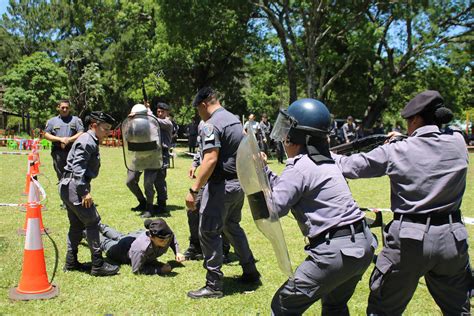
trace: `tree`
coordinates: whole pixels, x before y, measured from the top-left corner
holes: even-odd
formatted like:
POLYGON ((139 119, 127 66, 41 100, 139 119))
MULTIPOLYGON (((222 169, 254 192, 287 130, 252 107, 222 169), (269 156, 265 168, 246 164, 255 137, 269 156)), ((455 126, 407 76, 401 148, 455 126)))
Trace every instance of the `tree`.
POLYGON ((50 50, 52 41, 52 22, 49 1, 43 0, 9 0, 9 5, 7 8, 8 15, 3 13, 2 20, 2 27, 6 29, 10 34, 16 35, 21 44, 20 47, 22 55, 29 55, 36 51, 43 50, 50 50))
POLYGON ((160 0, 160 16, 163 21, 167 36, 166 43, 155 44, 152 58, 158 62, 172 88, 169 97, 174 104, 184 106, 186 110, 180 111, 181 115, 189 119, 193 116, 188 114, 189 110, 193 111, 189 105, 197 89, 210 84, 224 95, 221 100, 226 107, 237 114, 245 113, 246 104, 241 92, 244 75, 244 58, 248 51, 247 40, 249 36, 248 24, 253 10, 252 5, 245 1, 219 0, 198 1, 188 0, 182 1, 160 0))
POLYGON ((23 130, 30 131, 29 121, 28 126, 25 130, 25 114, 28 118, 33 115, 43 119, 51 115, 55 110, 58 101, 66 96, 66 82, 67 76, 63 68, 56 65, 45 52, 38 52, 28 56, 23 57, 18 64, 8 71, 6 75, 1 78, 6 86, 6 90, 4 96, 4 104, 9 108, 22 114, 23 118, 23 130))
POLYGON ((296 101, 298 93, 298 77, 300 73, 305 77, 305 93, 307 97, 316 98, 323 100, 332 86, 344 73, 352 63, 357 52, 351 49, 350 37, 361 37, 358 32, 365 29, 360 27, 364 22, 364 13, 368 6, 369 1, 356 2, 316 1, 260 0, 252 0, 253 4, 260 9, 260 16, 266 18, 277 34, 283 51, 287 72, 289 88, 289 103, 296 101), (338 42, 339 49, 335 50, 334 42, 338 42))
POLYGON ((461 43, 472 39, 473 4, 465 1, 431 1, 429 5, 425 1, 417 2, 401 2, 381 1, 371 6, 367 11, 367 16, 376 29, 378 37, 375 54, 369 67, 368 85, 370 93, 368 101, 367 115, 364 119, 364 127, 371 127, 380 116, 383 111, 399 101, 392 98, 398 80, 404 80, 419 67, 430 60, 437 60, 441 50, 449 43, 461 43))

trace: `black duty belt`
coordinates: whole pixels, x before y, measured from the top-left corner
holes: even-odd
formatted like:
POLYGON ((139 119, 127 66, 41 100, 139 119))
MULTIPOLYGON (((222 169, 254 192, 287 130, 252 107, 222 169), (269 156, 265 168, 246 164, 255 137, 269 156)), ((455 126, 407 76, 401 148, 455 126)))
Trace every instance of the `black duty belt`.
MULTIPOLYGON (((73 173, 67 172, 65 172, 64 174, 63 172, 62 179, 81 179, 79 178, 75 178, 73 173)), ((85 182, 89 183, 91 182, 91 178, 90 178, 86 176, 84 176, 84 178, 85 182)))
POLYGON ((394 213, 394 220, 396 220, 414 223, 427 224, 431 225, 436 226, 457 222, 462 222, 460 209, 456 211, 451 213, 435 214, 410 214, 394 213))
POLYGON ((339 237, 349 236, 350 235, 363 232, 365 224, 365 218, 354 223, 339 227, 335 227, 325 231, 319 234, 315 237, 309 238, 309 242, 311 246, 317 245, 327 241, 327 240, 339 237), (352 225, 353 231, 351 228, 352 225))
POLYGON ((209 181, 214 182, 218 182, 226 180, 231 180, 238 179, 238 177, 236 173, 231 174, 229 173, 224 173, 226 174, 222 174, 212 175, 209 180, 209 181))

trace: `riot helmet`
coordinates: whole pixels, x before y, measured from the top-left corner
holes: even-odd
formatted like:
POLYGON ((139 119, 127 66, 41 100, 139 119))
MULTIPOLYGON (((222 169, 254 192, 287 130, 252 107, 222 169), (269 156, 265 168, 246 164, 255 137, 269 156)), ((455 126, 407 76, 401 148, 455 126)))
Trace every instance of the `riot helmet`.
POLYGON ((306 135, 323 138, 329 133, 331 120, 329 111, 323 103, 314 99, 306 98, 295 101, 291 104, 287 110, 280 110, 280 112, 275 123, 272 133, 270 137, 277 141, 284 141, 289 137, 291 142, 296 143, 306 143, 306 135))

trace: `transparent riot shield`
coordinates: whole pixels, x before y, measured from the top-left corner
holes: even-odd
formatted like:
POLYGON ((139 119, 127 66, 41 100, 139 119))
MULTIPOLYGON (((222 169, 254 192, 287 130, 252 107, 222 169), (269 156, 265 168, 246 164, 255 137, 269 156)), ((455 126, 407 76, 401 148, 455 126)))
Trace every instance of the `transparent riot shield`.
POLYGON ((250 207, 252 215, 257 227, 271 243, 276 256, 279 267, 282 272, 290 278, 294 277, 286 243, 278 215, 274 210, 268 178, 264 170, 264 165, 253 129, 249 128, 247 136, 244 137, 239 146, 237 153, 237 172, 240 183, 247 197, 250 207))
POLYGON ((146 113, 138 113, 135 115, 127 118, 121 123, 123 143, 123 151, 125 164, 128 170, 133 171, 142 171, 146 169, 160 169, 163 163, 159 124, 157 118, 151 115, 147 115, 146 113))

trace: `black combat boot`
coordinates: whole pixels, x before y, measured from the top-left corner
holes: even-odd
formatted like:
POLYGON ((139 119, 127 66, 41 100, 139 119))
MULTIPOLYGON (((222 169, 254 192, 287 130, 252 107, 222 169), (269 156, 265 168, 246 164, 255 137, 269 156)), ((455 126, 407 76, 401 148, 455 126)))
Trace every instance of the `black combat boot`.
POLYGON ((146 200, 142 200, 138 202, 140 203, 135 207, 132 207, 131 210, 134 211, 145 211, 146 209, 146 200))
POLYGON ((203 258, 203 256, 202 251, 200 246, 196 246, 195 244, 191 243, 190 242, 189 248, 185 251, 184 255, 186 260, 202 260, 203 258))
POLYGON ((150 218, 156 215, 155 214, 155 213, 153 204, 147 204, 146 210, 141 216, 141 218, 150 218))
POLYGON ((117 274, 120 268, 119 266, 113 265, 108 263, 103 260, 101 255, 96 257, 95 256, 93 257, 92 264, 91 275, 96 276, 111 276, 117 274))
POLYGON ((259 272, 257 271, 250 273, 243 273, 239 279, 239 282, 246 284, 259 284, 261 283, 260 278, 261 276, 259 272))
POLYGON ((191 298, 193 299, 210 298, 219 298, 223 297, 223 292, 220 290, 214 289, 207 285, 203 287, 202 288, 195 291, 189 291, 187 295, 191 298))
POLYGON ((156 210, 157 213, 166 213, 167 211, 166 209, 167 205, 167 201, 165 200, 158 200, 158 202, 156 210))
POLYGON ((77 271, 84 272, 92 270, 90 265, 80 263, 77 258, 77 252, 69 251, 68 251, 66 255, 66 261, 64 266, 63 269, 64 272, 69 271, 77 271))

